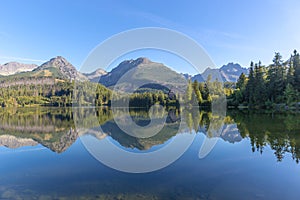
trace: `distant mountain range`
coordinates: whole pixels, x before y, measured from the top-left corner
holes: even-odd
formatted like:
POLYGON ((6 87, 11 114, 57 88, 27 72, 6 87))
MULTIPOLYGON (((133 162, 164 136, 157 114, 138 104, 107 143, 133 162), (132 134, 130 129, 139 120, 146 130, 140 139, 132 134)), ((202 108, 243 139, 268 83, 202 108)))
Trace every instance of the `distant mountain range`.
POLYGON ((28 65, 24 64, 18 63, 15 68, 6 67, 10 65, 9 63, 2 66, 6 66, 5 71, 0 71, 1 76, 0 77, 0 87, 6 87, 14 85, 35 84, 41 84, 52 85, 59 81, 73 81, 71 80, 85 81, 89 78, 77 71, 75 67, 64 58, 60 56, 56 56, 58 57, 53 58, 39 66, 33 65, 31 70, 28 70, 28 65), (7 75, 2 75, 6 73, 7 75))
POLYGON ((199 82, 204 82, 202 81, 207 80, 208 76, 211 75, 212 80, 216 80, 216 79, 220 81, 221 80, 224 82, 237 82, 237 81, 239 77, 242 73, 247 74, 248 74, 248 69, 246 68, 241 67, 239 64, 229 63, 227 65, 223 65, 220 69, 214 69, 208 68, 201 74, 196 75, 191 78, 193 81, 196 80, 199 82))
POLYGON ((26 64, 15 62, 10 62, 3 65, 0 65, 0 75, 5 76, 12 75, 17 73, 31 71, 39 66, 35 65, 36 64, 26 64))
POLYGON ((135 84, 139 85, 145 82, 153 82, 159 84, 163 84, 178 89, 183 85, 184 80, 190 79, 194 81, 202 82, 208 78, 210 73, 212 80, 216 79, 229 82, 236 82, 241 73, 248 74, 248 69, 242 67, 238 64, 230 63, 224 65, 219 69, 215 69, 207 68, 203 73, 192 76, 188 74, 180 74, 174 71, 170 68, 161 63, 154 62, 146 58, 138 58, 134 60, 126 60, 122 62, 116 67, 109 72, 102 69, 97 69, 96 71, 89 73, 84 73, 78 72, 74 66, 64 58, 58 55, 57 57, 53 58, 39 66, 32 64, 26 64, 14 62, 7 63, 3 65, 0 65, 0 84, 4 85, 4 81, 13 80, 17 83, 19 79, 24 79, 27 77, 37 80, 41 79, 50 78, 69 80, 85 81, 89 80, 93 82, 99 82, 107 87, 114 87, 120 78, 124 79, 123 83, 118 83, 118 87, 123 90, 132 88, 135 84), (127 81, 123 78, 126 73, 127 81), (124 82, 129 81, 131 85, 124 82))
POLYGON ((223 65, 220 69, 221 74, 224 79, 229 82, 236 82, 241 74, 243 73, 247 75, 248 75, 249 71, 247 68, 244 68, 240 65, 236 63, 228 63, 227 65, 223 65))
POLYGON ((94 82, 98 82, 97 80, 102 76, 106 75, 107 73, 106 71, 100 68, 95 71, 90 73, 83 73, 83 75, 85 75, 90 81, 94 82))

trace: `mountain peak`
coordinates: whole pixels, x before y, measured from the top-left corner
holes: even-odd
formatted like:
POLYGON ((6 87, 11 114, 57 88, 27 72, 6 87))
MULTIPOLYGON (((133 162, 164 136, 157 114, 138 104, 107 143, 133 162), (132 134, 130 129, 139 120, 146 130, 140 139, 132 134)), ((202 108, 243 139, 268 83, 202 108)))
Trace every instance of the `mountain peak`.
POLYGON ((17 73, 31 71, 36 68, 37 68, 37 65, 33 64, 27 64, 15 62, 9 62, 2 65, 0 65, 0 75, 9 76, 7 75, 12 75, 17 73))
POLYGON ((44 63, 35 70, 37 71, 42 70, 53 69, 53 68, 57 69, 64 78, 72 80, 86 80, 87 78, 79 72, 77 72, 76 68, 63 57, 62 56, 58 56, 54 58, 52 58, 48 61, 44 63))
POLYGON ((40 70, 50 68, 55 68, 59 69, 66 68, 64 69, 68 68, 70 70, 75 70, 75 67, 70 63, 63 57, 62 56, 59 56, 52 58, 48 61, 44 63, 40 66, 39 65, 38 70, 40 70))
POLYGON ((106 86, 110 86, 115 84, 120 78, 122 76, 127 72, 132 69, 136 68, 141 65, 146 65, 152 63, 148 58, 142 57, 138 57, 140 58, 134 59, 126 60, 122 62, 110 72, 102 76, 101 75, 100 83, 104 84, 106 86))
POLYGON ((84 75, 90 80, 93 82, 98 82, 99 78, 102 76, 107 74, 107 73, 104 69, 100 68, 96 70, 93 72, 89 73, 85 73, 82 75, 84 75))
POLYGON ((231 82, 236 82, 241 73, 248 74, 248 69, 244 68, 239 64, 237 63, 230 62, 226 65, 224 65, 220 68, 222 76, 223 76, 226 81, 231 82))
POLYGON ((140 64, 148 64, 152 62, 151 60, 145 57, 139 57, 141 58, 137 58, 136 61, 137 62, 140 64))
POLYGON ((140 57, 138 58, 134 60, 135 59, 126 60, 120 63, 119 66, 121 65, 125 65, 126 63, 126 65, 130 64, 132 66, 137 66, 141 64, 148 64, 153 62, 149 59, 145 57, 140 57))
POLYGON ((107 87, 112 87, 118 84, 118 88, 123 91, 128 91, 141 83, 145 83, 149 81, 151 82, 150 86, 146 84, 148 88, 154 89, 154 84, 160 84, 164 85, 168 84, 173 87, 177 90, 181 90, 181 86, 185 84, 185 79, 178 73, 169 68, 161 63, 154 62, 149 59, 145 57, 140 57, 140 58, 128 60, 121 62, 120 64, 105 75, 101 76, 99 82, 107 87), (124 81, 126 80, 130 80, 129 82, 124 81))
POLYGON ((64 65, 71 65, 64 57, 60 56, 56 56, 56 57, 49 59, 51 60, 45 63, 49 63, 50 65, 50 62, 53 66, 54 67, 58 67, 64 65))

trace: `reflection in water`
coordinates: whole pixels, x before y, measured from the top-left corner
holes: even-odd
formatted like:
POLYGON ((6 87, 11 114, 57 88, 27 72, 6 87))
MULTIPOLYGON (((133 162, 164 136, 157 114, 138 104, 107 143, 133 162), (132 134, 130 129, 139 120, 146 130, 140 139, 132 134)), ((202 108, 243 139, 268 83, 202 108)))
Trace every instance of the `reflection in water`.
MULTIPOLYGON (((4 146, 10 148, 18 148, 24 146, 33 146, 40 144, 58 153, 64 152, 75 142, 77 138, 85 134, 89 134, 100 140, 108 136, 125 148, 135 149, 141 151, 148 150, 158 145, 165 144, 173 137, 182 132, 189 132, 194 131, 198 133, 204 133, 208 138, 219 137, 223 140, 232 143, 237 143, 246 138, 251 139, 251 147, 253 152, 257 151, 262 153, 267 146, 273 150, 278 161, 281 161, 287 153, 291 154, 293 159, 298 163, 300 158, 300 121, 299 114, 265 114, 238 112, 229 112, 225 118, 213 115, 209 112, 203 111, 199 112, 183 110, 169 109, 167 116, 165 125, 159 133, 149 138, 137 138, 127 134, 122 131, 113 120, 113 112, 108 108, 101 108, 79 109, 75 112, 70 109, 41 108, 3 109, 0 110, 0 146, 4 146), (187 128, 178 132, 178 128, 183 121, 180 116, 184 116, 184 122, 187 128), (74 119, 83 119, 75 126, 74 119), (217 130, 221 130, 220 135, 216 135, 217 130), (101 132, 96 128, 100 126, 102 130, 101 132), (94 117, 98 120, 95 123, 94 117)), ((150 121, 150 117, 147 110, 130 109, 130 115, 135 123, 141 126, 146 126, 150 121)), ((159 110, 154 110, 151 117, 158 119, 165 115, 159 110)), ((125 114, 120 108, 119 110, 114 112, 120 119, 125 114)))
POLYGON ((278 161, 282 161, 286 153, 292 154, 292 158, 298 163, 300 158, 300 121, 299 114, 271 114, 273 113, 267 114, 251 113, 253 114, 238 112, 232 112, 230 114, 234 120, 242 137, 244 138, 249 137, 251 141, 252 150, 253 152, 257 151, 263 153, 265 147, 268 146, 273 150, 276 157, 278 161))
POLYGON ((39 143, 55 152, 59 153, 64 151, 77 139, 78 135, 74 128, 74 124, 72 118, 72 114, 71 110, 55 109, 42 109, 44 108, 36 109, 19 109, 15 110, 1 109, 0 112, 0 144, 8 147, 13 148, 30 145, 36 145, 39 143))

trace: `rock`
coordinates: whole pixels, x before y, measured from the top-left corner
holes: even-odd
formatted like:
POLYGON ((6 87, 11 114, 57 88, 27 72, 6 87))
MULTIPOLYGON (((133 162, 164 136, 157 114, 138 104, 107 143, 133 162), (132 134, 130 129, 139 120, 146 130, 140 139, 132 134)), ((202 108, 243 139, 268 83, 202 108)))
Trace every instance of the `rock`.
POLYGON ((5 76, 12 75, 18 73, 31 71, 38 67, 37 65, 33 64, 27 64, 15 62, 10 62, 3 65, 0 65, 0 75, 5 76))

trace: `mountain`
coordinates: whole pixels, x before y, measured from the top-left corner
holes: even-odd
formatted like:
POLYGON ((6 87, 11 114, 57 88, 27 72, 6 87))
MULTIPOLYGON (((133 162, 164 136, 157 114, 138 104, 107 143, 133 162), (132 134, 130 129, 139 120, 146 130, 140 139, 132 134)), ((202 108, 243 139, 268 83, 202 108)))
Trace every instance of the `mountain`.
POLYGON ((176 91, 180 91, 185 89, 186 79, 180 74, 172 70, 168 67, 161 63, 154 62, 146 58, 141 57, 135 60, 131 59, 132 60, 126 60, 122 62, 115 68, 110 72, 100 77, 100 83, 107 87, 114 87, 117 83, 117 89, 120 91, 131 91, 134 87, 134 90, 137 86, 141 86, 146 84, 151 85, 163 85, 167 87, 176 91))
POLYGON ((221 71, 222 70, 218 69, 207 68, 201 75, 204 80, 207 81, 207 80, 210 74, 211 77, 211 81, 216 81, 214 80, 222 81, 226 81, 226 79, 222 76, 221 71))
POLYGON ((198 82, 204 82, 204 80, 201 74, 197 74, 197 75, 191 77, 191 81, 192 79, 193 83, 196 79, 198 82))
POLYGON ((36 64, 27 64, 15 62, 10 62, 3 65, 0 65, 0 75, 5 76, 12 75, 18 73, 31 71, 39 66, 35 65, 36 64))
MULTIPOLYGON (((211 80, 213 81, 218 80, 220 81, 221 80, 224 82, 237 82, 237 81, 239 77, 242 73, 247 74, 248 74, 248 69, 241 67, 239 64, 235 63, 235 64, 231 62, 226 65, 224 65, 219 69, 216 68, 214 69, 208 67, 202 74, 198 74, 189 78, 193 81, 197 80, 198 82, 202 82, 206 81, 209 76, 210 74, 211 76, 211 80)), ((189 77, 187 76, 186 76, 184 77, 189 77)))
POLYGON ((181 74, 184 78, 188 80, 192 78, 192 75, 191 75, 187 73, 181 73, 181 74))
POLYGON ((84 80, 88 80, 86 76, 85 76, 81 73, 77 71, 75 67, 64 58, 62 56, 58 56, 54 58, 53 58, 48 61, 44 63, 33 71, 37 72, 42 71, 43 71, 50 76, 52 75, 53 76, 56 78, 60 78, 65 79, 82 81, 84 80))
POLYGON ((100 68, 95 71, 90 73, 83 73, 83 75, 85 75, 90 81, 94 82, 98 82, 99 78, 102 76, 107 74, 108 73, 104 70, 100 68))
POLYGON ((64 58, 61 56, 57 56, 39 66, 32 64, 25 64, 14 62, 10 62, 0 66, 0 86, 5 87, 12 85, 24 84, 25 82, 28 84, 33 84, 35 80, 36 82, 49 83, 53 84, 54 79, 65 80, 71 80, 84 81, 89 80, 92 82, 98 82, 108 87, 113 87, 118 83, 119 90, 125 91, 129 91, 137 85, 147 84, 151 89, 152 86, 157 89, 157 85, 162 85, 175 90, 185 90, 186 80, 190 80, 195 81, 202 82, 206 80, 211 73, 213 81, 216 79, 229 82, 236 82, 241 73, 248 74, 248 69, 242 68, 239 64, 231 63, 224 65, 219 69, 215 69, 207 68, 203 73, 192 76, 188 74, 180 74, 172 70, 168 67, 161 63, 153 62, 147 58, 141 57, 134 60, 126 60, 122 62, 115 68, 111 72, 107 72, 103 69, 99 69, 91 73, 79 73, 74 66, 64 58), (119 84, 118 82, 122 76, 122 80, 119 84))
POLYGON ((231 62, 226 65, 224 65, 220 68, 220 72, 221 72, 223 78, 228 82, 237 82, 237 81, 239 77, 242 73, 247 74, 248 74, 248 69, 241 67, 242 66, 236 63, 235 64, 231 62))
POLYGON ((70 81, 75 80, 80 81, 84 81, 88 80, 88 78, 76 70, 77 69, 64 58, 60 56, 56 56, 58 57, 53 58, 31 71, 26 72, 22 72, 11 75, 5 76, 0 76, 0 87, 6 87, 18 85, 35 85, 39 84, 46 85, 52 85, 60 81, 70 81))
POLYGON ((123 75, 130 70, 134 68, 136 68, 140 65, 145 64, 149 64, 150 61, 146 58, 139 58, 135 60, 131 59, 132 60, 126 60, 120 63, 116 68, 112 69, 112 71, 101 77, 99 81, 104 85, 108 87, 110 86, 114 86, 123 75))

